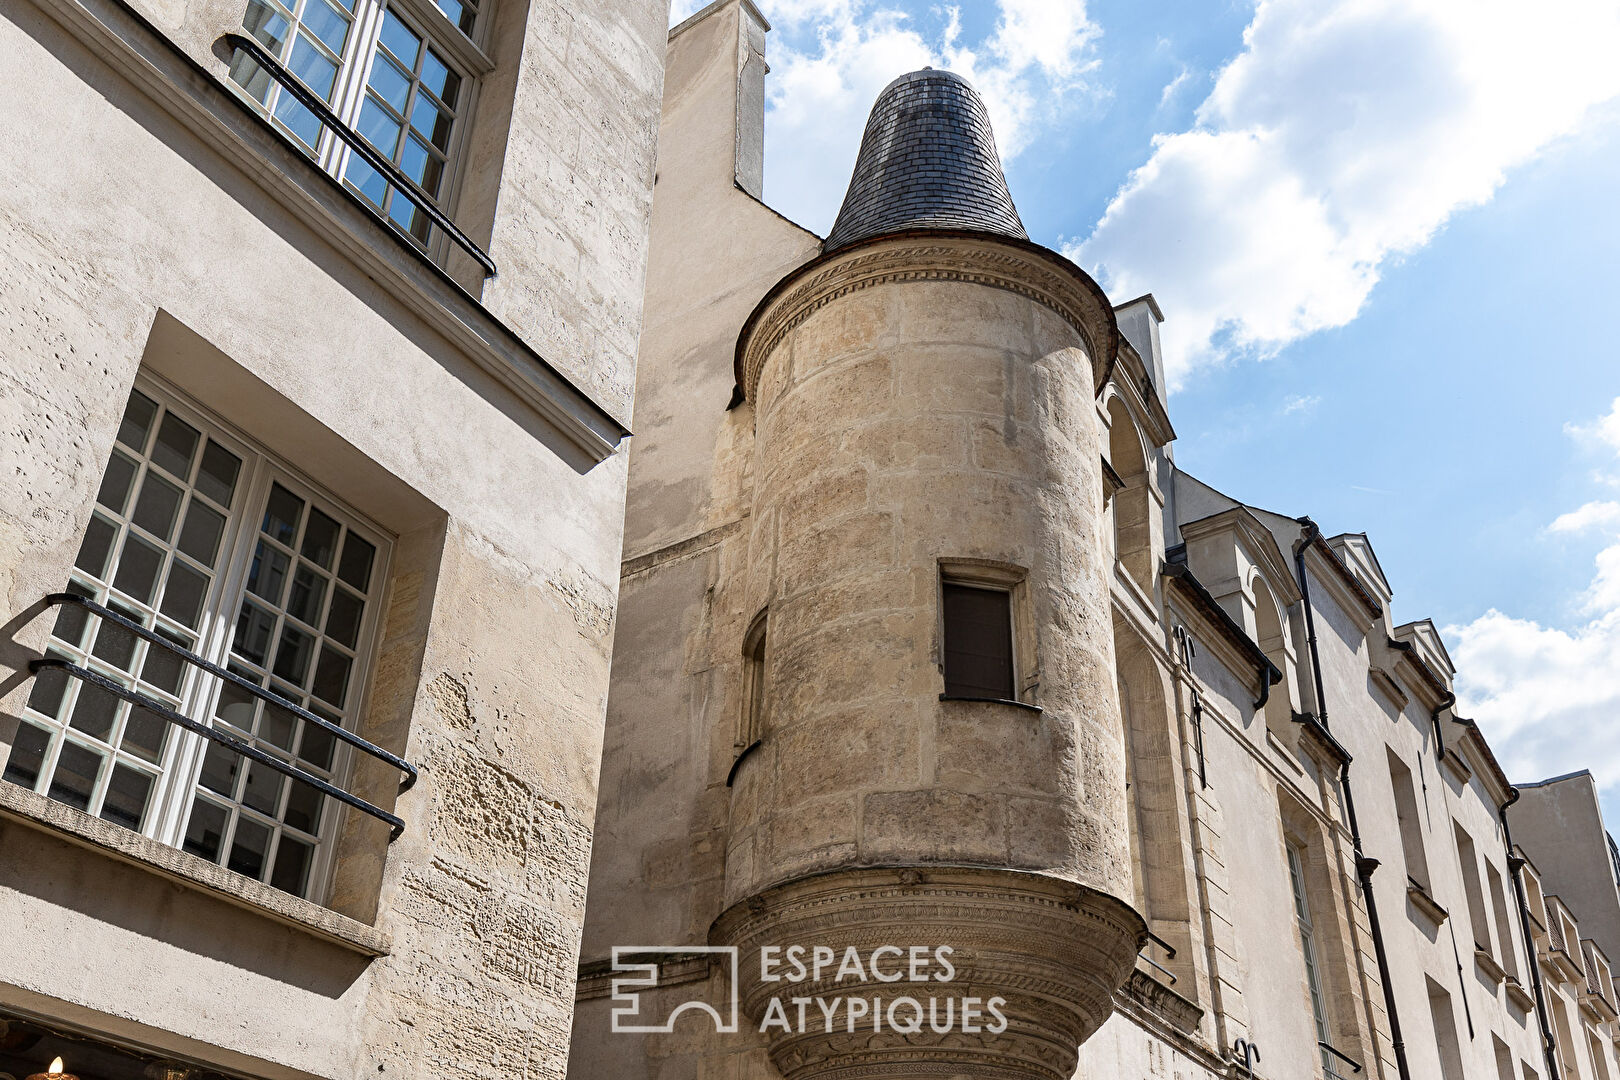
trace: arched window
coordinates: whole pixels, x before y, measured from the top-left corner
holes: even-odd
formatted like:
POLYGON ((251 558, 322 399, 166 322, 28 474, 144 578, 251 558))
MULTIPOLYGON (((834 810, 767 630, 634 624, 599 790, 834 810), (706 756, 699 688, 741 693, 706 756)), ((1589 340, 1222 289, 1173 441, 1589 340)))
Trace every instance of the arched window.
POLYGON ((1283 675, 1282 681, 1269 689, 1264 709, 1267 728, 1280 737, 1285 736, 1291 731, 1292 711, 1290 667, 1286 633, 1286 617, 1263 578, 1256 576, 1253 583, 1256 642, 1267 658, 1283 675))
POLYGON ((767 643, 768 611, 761 611, 752 622, 744 638, 742 680, 742 706, 736 739, 737 748, 745 748, 762 738, 765 732, 767 704, 765 668, 767 643))
POLYGON ((1150 514, 1152 502, 1149 491, 1147 462, 1141 437, 1123 401, 1116 396, 1109 402, 1109 463, 1123 485, 1113 496, 1110 505, 1114 553, 1132 579, 1145 591, 1152 592, 1155 569, 1150 514))

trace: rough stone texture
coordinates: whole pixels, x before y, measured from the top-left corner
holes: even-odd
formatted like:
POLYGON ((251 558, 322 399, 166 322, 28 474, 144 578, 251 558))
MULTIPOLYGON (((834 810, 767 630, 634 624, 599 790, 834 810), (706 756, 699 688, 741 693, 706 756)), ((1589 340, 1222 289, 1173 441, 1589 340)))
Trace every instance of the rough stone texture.
POLYGON ((978 95, 964 79, 951 72, 926 69, 896 78, 879 96, 868 119, 849 189, 825 246, 829 252, 867 237, 908 229, 939 228, 974 230, 1028 239, 1003 177, 987 110, 978 95))
MULTIPOLYGON (((0 917, 0 1005, 45 1013, 91 1031, 257 1077, 562 1077, 566 1065, 616 603, 626 463, 622 453, 589 467, 523 399, 499 385, 451 332, 462 313, 433 307, 411 284, 422 267, 385 238, 359 260, 374 233, 312 226, 335 193, 304 180, 205 77, 111 7, 18 0, 0 18, 4 120, 18 135, 0 168, 0 475, 0 593, 7 621, 0 659, 0 759, 5 758, 30 683, 25 669, 52 624, 36 602, 66 581, 130 387, 137 374, 163 378, 376 523, 395 540, 362 732, 422 767, 420 782, 402 796, 389 769, 359 765, 354 788, 405 818, 405 835, 390 847, 376 822, 347 816, 329 904, 391 946, 374 960, 242 898, 219 899, 104 850, 7 822, 0 917)), ((499 167, 475 153, 468 166, 497 193, 484 204, 502 276, 485 299, 535 347, 624 417, 634 373, 665 5, 646 0, 575 6, 542 1, 492 5, 505 27, 478 116, 501 127, 499 167), (553 229, 568 253, 532 240, 553 229)), ((242 19, 240 2, 149 7, 180 49, 218 75, 210 42, 242 19)))

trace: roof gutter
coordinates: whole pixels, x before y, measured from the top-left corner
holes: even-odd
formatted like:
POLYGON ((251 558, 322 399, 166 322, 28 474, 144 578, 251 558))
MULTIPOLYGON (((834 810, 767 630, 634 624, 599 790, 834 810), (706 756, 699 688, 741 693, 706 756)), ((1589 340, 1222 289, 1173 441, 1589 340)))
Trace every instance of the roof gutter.
POLYGON ((1544 989, 1540 974, 1526 898, 1521 878, 1525 860, 1515 854, 1508 817, 1508 810, 1521 796, 1516 786, 1499 808, 1499 816, 1508 857, 1508 865, 1519 912, 1522 937, 1532 984, 1549 1080, 1560 1080, 1554 1037, 1549 1023, 1544 989))

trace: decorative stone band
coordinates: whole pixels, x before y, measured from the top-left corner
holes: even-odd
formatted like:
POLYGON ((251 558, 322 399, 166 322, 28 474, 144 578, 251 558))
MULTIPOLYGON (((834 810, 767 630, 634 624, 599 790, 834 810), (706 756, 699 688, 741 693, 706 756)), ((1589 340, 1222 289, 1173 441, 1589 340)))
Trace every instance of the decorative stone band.
POLYGON ((821 308, 841 296, 876 285, 913 281, 957 281, 1003 289, 1028 297, 1055 312, 1081 335, 1093 366, 1094 389, 1100 391, 1116 356, 1120 336, 1113 309, 1100 287, 1089 275, 1059 254, 1034 243, 986 233, 929 229, 889 234, 862 241, 821 256, 789 273, 760 301, 743 326, 736 349, 736 379, 747 400, 753 402, 763 364, 786 335, 821 308))
MULTIPOLYGON (((771 1058, 786 1080, 865 1080, 869 1078, 968 1076, 1001 1080, 1070 1080, 1076 1065, 1078 1047, 1110 1016, 1114 991, 1125 982, 1146 939, 1142 917, 1122 901, 1082 885, 1038 874, 985 868, 927 867, 836 871, 775 886, 730 908, 712 925, 709 942, 739 948, 740 1004, 755 1026, 777 1012, 770 1003, 776 997, 790 1022, 764 1026, 771 1058), (947 981, 837 980, 834 966, 798 982, 762 979, 760 949, 798 945, 807 959, 817 945, 842 958, 852 946, 862 958, 876 949, 949 946, 954 975, 947 981), (897 1031, 886 1021, 875 1027, 870 1013, 851 1030, 842 1007, 828 1021, 813 1003, 802 1026, 792 998, 861 999, 887 1016, 889 1004, 906 997, 921 1002, 925 1017, 920 1032, 897 1031), (1001 998, 1005 1030, 961 1023, 963 1000, 1001 998), (956 1025, 941 1033, 928 1021, 940 1019, 952 1000, 956 1025)), ((895 1011, 907 1020, 917 1012, 901 1001, 895 1011)), ((905 961, 888 959, 889 968, 901 969, 905 961)))

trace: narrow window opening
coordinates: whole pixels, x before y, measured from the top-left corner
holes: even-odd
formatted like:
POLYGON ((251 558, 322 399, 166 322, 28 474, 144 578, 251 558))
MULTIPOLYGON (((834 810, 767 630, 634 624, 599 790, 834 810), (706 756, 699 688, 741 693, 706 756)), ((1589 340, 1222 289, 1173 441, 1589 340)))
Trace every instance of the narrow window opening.
POLYGON ((754 621, 744 639, 743 658, 743 709, 735 745, 739 749, 748 747, 763 737, 766 729, 767 703, 765 669, 767 648, 768 620, 765 612, 761 612, 754 621))
MULTIPOLYGON (((1316 1034, 1319 1043, 1332 1045, 1332 1033, 1318 957, 1318 945, 1307 894, 1304 865, 1308 857, 1303 844, 1290 838, 1286 847, 1289 872, 1297 924, 1316 1034)), ((1335 1077, 1335 1058, 1324 1048, 1320 1053, 1325 1075, 1335 1077)))
POLYGON ((1409 881, 1424 891, 1429 892, 1429 877, 1422 837, 1422 821, 1417 800, 1416 789, 1411 771, 1393 752, 1388 751, 1388 764, 1399 824, 1406 870, 1409 881))
POLYGON ((943 651, 946 696, 1000 700, 1017 700, 1013 646, 1011 593, 1007 590, 945 581, 942 590, 944 646, 943 651))

